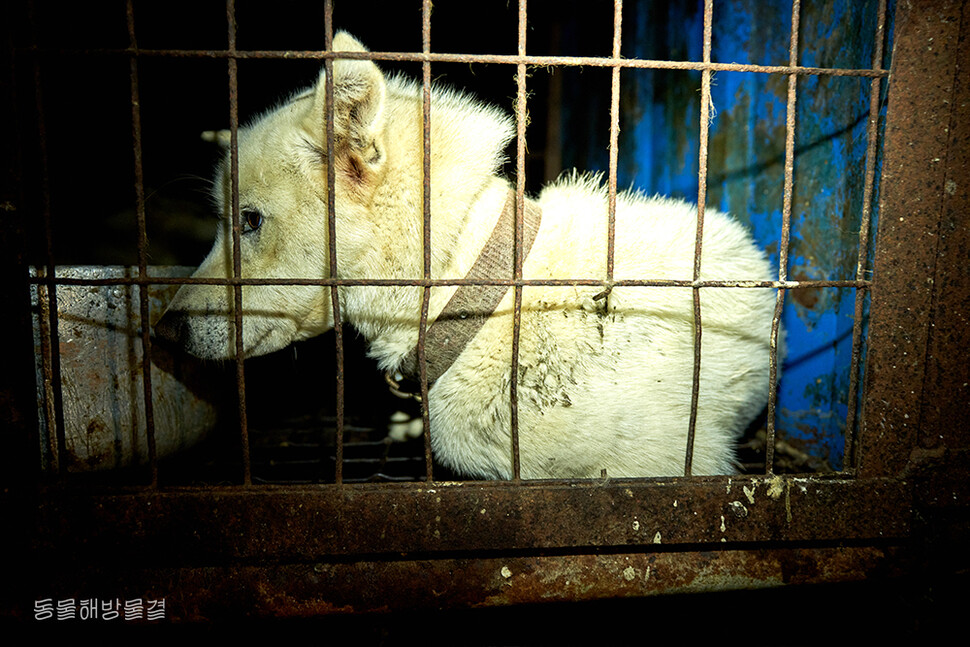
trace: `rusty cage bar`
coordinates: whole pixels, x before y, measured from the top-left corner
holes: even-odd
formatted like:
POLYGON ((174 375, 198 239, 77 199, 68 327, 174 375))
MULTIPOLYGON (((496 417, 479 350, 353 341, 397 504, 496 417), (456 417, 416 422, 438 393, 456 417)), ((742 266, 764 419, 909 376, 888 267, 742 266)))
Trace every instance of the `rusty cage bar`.
MULTIPOLYGON (((23 370, 4 377, 5 424, 17 439, 7 499, 27 529, 23 547, 40 574, 20 592, 67 596, 95 586, 168 598, 169 616, 190 621, 229 611, 246 590, 255 616, 276 617, 393 609, 507 605, 544 600, 587 600, 718 588, 735 577, 746 586, 832 582, 912 573, 913 564, 938 566, 947 558, 920 552, 925 520, 966 514, 969 437, 961 422, 969 370, 949 345, 967 342, 965 322, 946 309, 967 299, 966 273, 945 259, 966 258, 970 243, 965 220, 967 151, 968 82, 957 73, 967 61, 968 3, 898 3, 891 70, 883 69, 887 0, 880 0, 871 69, 826 69, 798 65, 800 0, 793 0, 789 64, 773 66, 711 61, 712 0, 704 2, 704 44, 702 61, 644 60, 620 56, 623 0, 615 0, 610 57, 528 55, 527 1, 518 0, 517 54, 443 54, 433 50, 431 1, 423 0, 421 52, 331 52, 333 0, 326 1, 325 50, 274 51, 237 48, 235 1, 226 0, 227 47, 221 50, 140 48, 132 0, 126 3, 127 47, 116 49, 15 48, 12 64, 33 70, 42 187, 40 215, 47 243, 44 267, 29 278, 23 251, 11 254, 3 277, 23 308, 16 334, 30 334, 28 288, 40 294, 44 411, 55 446, 53 475, 37 475, 38 440, 32 357, 23 370), (511 379, 513 480, 455 483, 434 478, 427 406, 423 405, 425 479, 410 483, 351 484, 344 479, 344 336, 340 287, 358 285, 408 285, 423 288, 418 355, 421 403, 429 401, 424 347, 431 288, 460 285, 509 285, 516 295, 510 360, 516 376, 523 289, 544 285, 597 286, 602 298, 619 285, 692 288, 694 308, 693 390, 683 477, 529 482, 519 477, 517 383, 511 379), (142 485, 76 485, 56 458, 65 446, 59 355, 58 289, 62 286, 138 286, 141 321, 149 321, 149 285, 220 284, 233 289, 236 339, 235 376, 242 472, 234 485, 165 487, 159 483, 152 390, 152 338, 147 324, 140 332, 149 475, 142 485), (771 384, 778 373, 779 324, 787 291, 809 287, 854 289, 855 304, 844 468, 833 474, 776 474, 774 467, 776 393, 769 393, 765 469, 760 475, 690 477, 701 367, 702 289, 776 289, 777 303, 771 329, 771 384), (240 249, 238 61, 246 59, 318 59, 326 67, 329 253, 330 280, 242 278, 240 249), (423 108, 423 276, 413 280, 362 280, 337 277, 332 66, 335 58, 421 63, 423 108), (158 57, 225 60, 228 70, 233 272, 230 279, 200 279, 150 275, 145 207, 139 62, 158 57), (48 188, 43 63, 64 55, 128 57, 138 262, 136 275, 119 278, 65 278, 56 269, 48 188), (436 63, 485 63, 516 67, 515 248, 513 276, 484 279, 434 279, 431 272, 431 68, 436 63), (243 344, 242 287, 248 285, 321 285, 330 287, 336 335, 336 469, 333 482, 301 486, 254 485, 251 469, 243 344), (529 75, 532 66, 607 67, 611 73, 606 277, 527 281, 522 277, 529 75), (634 68, 700 71, 701 79, 698 217, 693 280, 617 279, 613 278, 621 70, 634 68), (787 76, 782 239, 777 281, 700 281, 705 208, 711 75, 717 70, 787 76), (811 75, 871 78, 863 206, 856 275, 853 280, 792 280, 788 275, 798 78, 811 75), (873 277, 867 279, 872 202, 879 196, 879 218, 873 277), (881 118, 886 128, 881 175, 878 161, 881 118), (871 298, 868 340, 863 329, 866 298, 871 298), (935 47, 931 65, 921 53, 929 42, 935 47), (931 128, 919 117, 936 116, 931 128)), ((5 248, 16 249, 28 216, 13 206, 4 233, 5 248)), ((26 204, 14 181, 4 204, 26 204)))

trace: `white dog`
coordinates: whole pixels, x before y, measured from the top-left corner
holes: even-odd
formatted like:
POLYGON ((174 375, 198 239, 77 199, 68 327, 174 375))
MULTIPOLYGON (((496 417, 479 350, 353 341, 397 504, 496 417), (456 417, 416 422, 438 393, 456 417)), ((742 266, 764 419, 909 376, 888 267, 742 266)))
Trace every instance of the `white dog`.
MULTIPOLYGON (((683 474, 691 403, 694 331, 691 287, 524 286, 523 290, 518 373, 511 375, 514 289, 435 287, 431 292, 427 349, 431 443, 437 459, 463 475, 491 478, 512 477, 510 382, 517 379, 520 468, 522 478, 626 477, 683 474)), ((402 78, 386 78, 372 61, 337 59, 333 65, 337 275, 349 279, 420 279, 423 275, 422 99, 420 86, 402 78)), ((238 168, 243 277, 329 279, 325 84, 323 73, 317 84, 238 131, 238 168)), ((510 278, 514 198, 507 180, 496 175, 514 128, 508 116, 463 94, 439 89, 432 91, 430 135, 431 271, 434 279, 510 278)), ((775 291, 761 288, 710 288, 701 290, 703 336, 693 474, 734 473, 734 444, 745 427, 762 411, 769 393, 769 343, 775 291)), ((606 279, 608 194, 594 177, 572 175, 545 189, 526 205, 524 279, 606 279)), ((623 193, 617 198, 614 279, 692 279, 697 209, 682 201, 623 193)), ((420 286, 349 286, 339 288, 341 316, 367 338, 370 353, 384 370, 414 375, 422 294, 420 286)), ((244 286, 242 291, 244 354, 264 354, 329 330, 334 325, 329 286, 244 286)), ((202 358, 231 358, 236 350, 231 288, 224 286, 183 285, 155 331, 202 358)), ((709 209, 704 222, 702 280, 771 280, 770 266, 745 229, 727 216, 709 209)), ((225 218, 214 246, 195 277, 232 276, 229 156, 217 174, 215 194, 225 218)), ((341 32, 333 39, 336 51, 367 51, 353 37, 341 32)))

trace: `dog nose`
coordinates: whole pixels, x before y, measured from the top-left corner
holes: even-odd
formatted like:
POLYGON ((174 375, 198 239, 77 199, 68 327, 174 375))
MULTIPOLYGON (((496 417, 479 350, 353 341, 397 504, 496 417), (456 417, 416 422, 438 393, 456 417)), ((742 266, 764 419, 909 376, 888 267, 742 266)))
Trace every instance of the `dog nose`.
POLYGON ((176 312, 169 310, 163 314, 163 315, 154 327, 154 334, 156 338, 174 345, 185 347, 187 331, 187 317, 182 313, 176 312))

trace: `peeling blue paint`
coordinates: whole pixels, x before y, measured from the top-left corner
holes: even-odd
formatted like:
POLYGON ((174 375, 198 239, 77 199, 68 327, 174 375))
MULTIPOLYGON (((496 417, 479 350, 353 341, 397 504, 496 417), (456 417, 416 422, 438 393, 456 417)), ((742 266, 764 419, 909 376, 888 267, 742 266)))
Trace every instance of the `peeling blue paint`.
MULTIPOLYGON (((870 82, 867 78, 802 76, 797 83, 794 186, 788 276, 792 279, 855 279, 867 140, 870 82)), ((785 75, 720 71, 712 78, 711 97, 715 112, 709 129, 708 204, 729 212, 747 225, 777 268, 779 259, 788 81, 785 75)), ((789 291, 783 316, 789 347, 779 391, 777 428, 780 434, 838 470, 843 464, 855 291, 849 288, 789 291)), ((696 201, 698 190, 698 149, 701 75, 696 72, 656 70, 624 70, 621 76, 621 126, 617 185, 696 201)), ((814 67, 870 68, 872 62, 877 0, 823 0, 803 4, 800 19, 799 64, 814 67)), ((792 4, 787 0, 732 0, 715 3, 712 42, 712 61, 776 65, 788 64, 792 4)), ((651 59, 702 60, 703 2, 677 4, 640 0, 626 4, 624 12, 624 56, 651 59)), ((564 130, 571 140, 578 131, 590 134, 589 144, 565 151, 563 165, 607 170, 606 105, 590 106, 590 94, 567 94, 564 130)))

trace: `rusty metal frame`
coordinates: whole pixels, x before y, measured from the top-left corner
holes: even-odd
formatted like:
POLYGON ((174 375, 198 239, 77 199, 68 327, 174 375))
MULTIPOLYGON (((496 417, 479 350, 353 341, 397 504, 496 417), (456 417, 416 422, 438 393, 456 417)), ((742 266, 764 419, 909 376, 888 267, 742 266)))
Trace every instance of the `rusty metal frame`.
MULTIPOLYGON (((136 43, 130 0, 128 4, 129 48, 121 51, 83 50, 74 53, 130 57, 139 245, 139 275, 123 281, 72 281, 55 278, 51 251, 46 274, 33 281, 48 288, 51 338, 57 339, 56 286, 74 284, 215 283, 232 286, 240 305, 243 285, 327 285, 333 293, 340 377, 344 369, 339 287, 347 285, 414 285, 424 287, 420 337, 423 341, 431 286, 467 284, 510 285, 516 298, 512 361, 516 362, 522 288, 530 285, 661 286, 692 287, 695 306, 695 362, 691 433, 696 409, 700 356, 701 288, 776 289, 779 295, 772 330, 772 375, 776 374, 778 322, 786 290, 802 287, 855 288, 857 316, 871 292, 871 320, 864 390, 858 384, 863 338, 859 315, 853 335, 852 397, 863 397, 858 437, 847 441, 847 469, 833 476, 783 476, 772 473, 773 415, 769 415, 769 455, 764 476, 691 478, 691 442, 686 449, 685 478, 542 482, 514 478, 507 482, 436 482, 426 446, 427 483, 352 485, 342 482, 339 465, 335 484, 300 487, 253 486, 249 469, 243 361, 237 362, 244 472, 239 486, 161 489, 154 459, 148 486, 79 492, 58 481, 40 490, 30 524, 34 531, 33 552, 46 575, 65 568, 80 579, 50 586, 68 593, 86 582, 114 582, 124 572, 124 587, 139 593, 161 592, 178 618, 197 619, 230 610, 245 591, 257 616, 287 616, 397 608, 489 605, 557 599, 587 599, 713 588, 735 576, 750 586, 856 579, 904 571, 911 558, 917 506, 933 504, 916 486, 929 480, 966 507, 970 494, 959 479, 966 468, 967 435, 941 429, 945 418, 928 410, 927 398, 943 394, 967 374, 956 358, 943 356, 934 325, 948 305, 966 297, 966 286, 952 288, 951 267, 938 261, 941 232, 960 204, 946 184, 967 165, 957 96, 970 96, 957 72, 968 56, 958 45, 970 26, 969 3, 898 3, 892 72, 881 69, 886 13, 881 1, 873 68, 856 71, 798 67, 798 0, 794 1, 789 65, 758 66, 710 62, 711 0, 706 1, 704 61, 696 62, 628 60, 619 56, 622 1, 615 1, 613 51, 608 58, 531 56, 526 54, 526 0, 519 0, 519 52, 513 56, 443 54, 431 52, 430 1, 424 0, 422 53, 332 53, 331 3, 327 1, 326 52, 259 52, 235 50, 234 0, 227 0, 228 49, 215 51, 141 50, 136 43), (329 71, 336 57, 422 62, 424 105, 424 277, 413 281, 240 279, 235 61, 242 58, 321 58, 329 71), (158 279, 147 275, 138 98, 138 59, 147 55, 226 58, 230 82, 234 276, 228 280, 158 279), (435 280, 430 275, 430 65, 456 61, 516 65, 518 152, 515 277, 495 280, 435 280), (521 262, 528 65, 582 65, 612 69, 607 276, 602 280, 523 281, 521 262), (694 281, 617 280, 612 279, 620 70, 629 67, 700 70, 702 74, 700 187, 694 281), (697 280, 705 203, 707 107, 711 71, 788 74, 784 223, 778 280, 765 282, 704 282, 697 280), (787 276, 797 76, 816 74, 872 78, 863 226, 856 279, 849 281, 791 281, 787 276), (880 91, 890 77, 874 277, 865 279, 878 140, 880 91), (949 477, 932 469, 940 461, 961 468, 949 477), (923 57, 927 41, 937 49, 932 66, 923 57), (925 112, 935 116, 934 129, 918 119, 925 112), (122 572, 105 566, 105 560, 127 565, 122 572), (380 580, 381 594, 361 583, 380 580), (447 599, 428 594, 430 588, 449 592, 447 599)), ((336 268, 334 196, 330 194, 331 268, 336 268)), ((342 379, 338 379, 338 439, 343 429, 342 379)), ((236 308, 237 350, 241 357, 242 313, 236 308)), ((948 245, 966 251, 967 238, 951 234, 948 245)), ((37 106, 44 148, 43 103, 38 82, 37 106)), ((328 155, 333 156, 333 119, 327 119, 328 155)), ((56 351, 50 353, 52 384, 58 385, 56 351)), ((146 332, 141 339, 149 358, 152 341, 146 332)), ((146 290, 141 290, 143 320, 147 319, 146 290)), ((51 426, 64 432, 55 410, 51 426)), ((517 460, 517 435, 513 433, 511 452, 517 460)), ((49 204, 43 210, 51 240, 49 204)), ((856 425, 854 407, 849 406, 849 424, 856 425)), ((423 345, 419 343, 419 364, 424 372, 423 345)), ((512 381, 513 422, 517 395, 512 381)), ((147 368, 145 398, 151 394, 147 368)))

